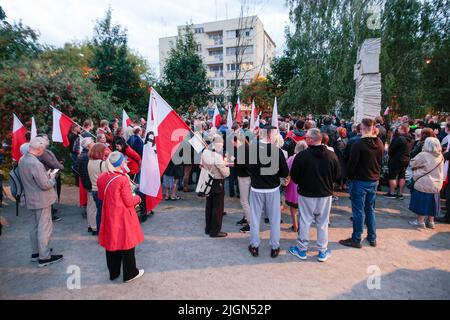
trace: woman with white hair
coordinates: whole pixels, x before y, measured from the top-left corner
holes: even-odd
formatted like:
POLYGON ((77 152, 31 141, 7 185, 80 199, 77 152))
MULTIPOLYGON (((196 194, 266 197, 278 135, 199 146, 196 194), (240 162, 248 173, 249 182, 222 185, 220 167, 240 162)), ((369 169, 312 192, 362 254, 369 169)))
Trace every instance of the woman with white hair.
POLYGON ((114 280, 120 276, 121 263, 123 266, 123 278, 124 282, 129 282, 141 277, 144 273, 143 269, 139 270, 136 268, 135 251, 135 247, 144 241, 144 237, 135 208, 141 202, 141 198, 135 194, 129 176, 125 173, 125 166, 126 162, 125 157, 122 153, 116 151, 111 153, 108 157, 106 164, 108 171, 101 174, 97 179, 98 195, 99 199, 103 202, 99 238, 99 244, 106 249, 106 254, 107 264, 110 275, 110 280, 114 280))
POLYGON ((425 140, 423 151, 410 161, 413 172, 414 185, 412 191, 409 209, 418 215, 416 220, 410 222, 411 226, 434 229, 434 219, 440 210, 440 192, 443 182, 443 167, 444 159, 442 155, 442 149, 439 140, 433 137, 430 137, 425 140), (425 222, 426 217, 427 221, 425 222))

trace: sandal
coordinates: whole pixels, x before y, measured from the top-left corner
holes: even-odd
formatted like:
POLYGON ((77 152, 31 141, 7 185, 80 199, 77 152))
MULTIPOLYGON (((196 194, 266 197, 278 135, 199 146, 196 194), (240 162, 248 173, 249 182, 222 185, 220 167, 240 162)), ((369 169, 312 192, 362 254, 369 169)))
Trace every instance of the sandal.
POLYGON ((177 196, 175 198, 171 198, 171 201, 174 201, 181 200, 181 197, 177 196))

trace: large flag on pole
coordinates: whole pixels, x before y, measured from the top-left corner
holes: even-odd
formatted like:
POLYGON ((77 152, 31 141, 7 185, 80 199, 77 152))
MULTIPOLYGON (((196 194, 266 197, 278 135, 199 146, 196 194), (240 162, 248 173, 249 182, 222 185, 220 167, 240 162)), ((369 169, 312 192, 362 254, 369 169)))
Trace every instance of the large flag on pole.
POLYGON ((273 106, 272 122, 272 126, 277 128, 277 130, 279 126, 278 121, 278 112, 277 101, 277 97, 275 97, 274 108, 273 106))
POLYGON ((11 151, 12 157, 15 161, 19 161, 21 157, 20 148, 23 144, 27 142, 26 139, 26 135, 27 131, 25 127, 14 113, 13 115, 13 121, 12 142, 12 146, 11 151))
POLYGON ((122 128, 125 130, 130 126, 132 125, 132 121, 129 117, 125 110, 123 108, 122 124, 122 128))
POLYGON ((212 127, 219 128, 221 124, 222 119, 219 111, 217 106, 216 105, 214 112, 214 114, 212 120, 212 127))
POLYGON ((183 120, 156 91, 152 87, 150 96, 145 143, 144 145, 140 183, 140 191, 147 195, 147 211, 151 211, 162 199, 161 177, 179 146, 189 132, 189 128, 183 120))
POLYGON ((68 137, 71 127, 75 122, 70 118, 52 106, 53 112, 53 123, 52 140, 55 142, 62 142, 64 147, 68 147, 70 144, 68 137))
POLYGON ((253 130, 259 129, 260 124, 260 120, 261 112, 257 117, 254 125, 254 129, 253 130))
POLYGON ((37 135, 37 128, 35 120, 35 119, 34 115, 31 120, 32 124, 31 122, 31 139, 35 138, 37 135))
POLYGON ((240 99, 238 96, 238 98, 235 111, 236 115, 235 118, 236 116, 236 121, 237 123, 241 123, 242 121, 242 117, 241 108, 240 99))
POLYGON ((227 125, 228 129, 228 130, 232 130, 233 123, 232 112, 232 107, 231 102, 228 106, 227 125))

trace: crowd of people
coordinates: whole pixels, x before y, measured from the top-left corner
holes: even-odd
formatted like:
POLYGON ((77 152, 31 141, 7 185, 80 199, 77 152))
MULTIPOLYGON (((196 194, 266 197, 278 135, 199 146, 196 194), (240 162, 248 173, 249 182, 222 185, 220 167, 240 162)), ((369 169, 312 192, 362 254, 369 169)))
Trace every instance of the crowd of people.
MULTIPOLYGON (((411 190, 409 209, 418 216, 410 225, 417 228, 435 228, 435 221, 450 223, 450 186, 447 182, 450 156, 450 118, 442 119, 428 115, 423 119, 411 119, 405 116, 389 120, 381 116, 374 119, 365 118, 359 123, 342 120, 335 116, 279 117, 278 126, 274 126, 271 117, 260 119, 259 128, 250 129, 251 121, 247 118, 229 128, 224 118, 219 128, 213 127, 207 114, 193 114, 184 120, 192 130, 180 145, 180 150, 169 164, 161 179, 165 201, 181 201, 180 192, 192 192, 191 186, 201 183, 208 184, 207 192, 200 192, 198 196, 206 198, 205 217, 205 234, 213 238, 222 238, 228 235, 222 231, 222 219, 225 212, 226 185, 230 197, 239 197, 244 216, 236 223, 242 233, 250 232, 248 251, 254 258, 259 256, 261 219, 270 225, 270 256, 275 259, 279 254, 283 204, 288 205, 292 220, 292 231, 298 234, 297 244, 288 249, 291 254, 303 260, 308 258, 310 228, 314 225, 317 229, 318 261, 325 262, 331 255, 328 245, 330 214, 337 191, 348 191, 351 202, 353 230, 351 237, 340 241, 341 245, 361 249, 365 225, 369 246, 377 247, 377 234, 374 210, 377 194, 384 183, 389 191, 382 196, 395 200, 403 200, 407 187, 411 190), (203 138, 206 148, 199 153, 187 142, 195 134, 203 138), (441 217, 441 197, 446 199, 446 215, 441 217), (207 181, 201 181, 202 171, 209 173, 207 181)), ((123 264, 123 281, 128 282, 139 278, 145 271, 136 267, 135 247, 145 240, 139 223, 145 222, 152 213, 147 211, 145 195, 139 192, 140 174, 146 128, 145 119, 140 119, 126 129, 120 127, 118 119, 100 121, 95 132, 92 120, 84 121, 83 126, 73 125, 69 135, 72 172, 80 189, 80 203, 84 209, 88 232, 99 239, 99 243, 105 250, 111 280, 118 278, 123 264)), ((49 246, 53 223, 60 220, 53 205, 57 202, 60 185, 60 173, 64 166, 49 148, 50 141, 46 134, 40 134, 21 147, 22 157, 18 164, 27 206, 35 218, 30 234, 33 260, 41 267, 60 261, 64 256, 55 254, 49 246)))

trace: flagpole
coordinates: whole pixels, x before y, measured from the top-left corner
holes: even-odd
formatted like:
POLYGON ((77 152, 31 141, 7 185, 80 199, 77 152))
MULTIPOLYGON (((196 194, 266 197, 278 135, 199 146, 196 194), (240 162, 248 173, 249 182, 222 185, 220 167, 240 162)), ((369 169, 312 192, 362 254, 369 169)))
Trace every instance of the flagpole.
MULTIPOLYGON (((77 125, 77 126, 81 128, 81 130, 89 134, 95 139, 98 138, 95 135, 90 132, 83 129, 83 127, 76 122, 71 119, 73 123, 77 125)), ((63 114, 61 111, 50 105, 50 107, 58 111, 59 112, 61 112, 63 114)))

